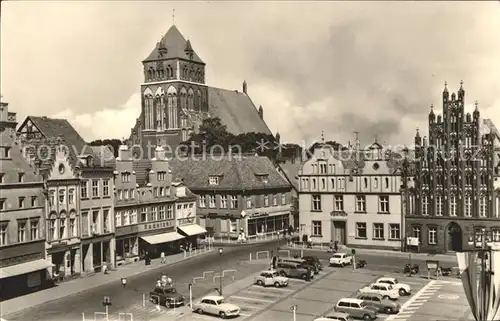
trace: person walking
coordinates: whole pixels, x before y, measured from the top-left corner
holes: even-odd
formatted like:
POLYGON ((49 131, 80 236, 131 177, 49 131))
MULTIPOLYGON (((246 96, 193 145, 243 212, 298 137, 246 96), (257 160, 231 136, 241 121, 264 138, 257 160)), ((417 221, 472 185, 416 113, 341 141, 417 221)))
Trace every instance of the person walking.
POLYGON ((165 264, 166 262, 166 258, 165 253, 166 252, 162 251, 160 256, 161 258, 161 264, 165 264))

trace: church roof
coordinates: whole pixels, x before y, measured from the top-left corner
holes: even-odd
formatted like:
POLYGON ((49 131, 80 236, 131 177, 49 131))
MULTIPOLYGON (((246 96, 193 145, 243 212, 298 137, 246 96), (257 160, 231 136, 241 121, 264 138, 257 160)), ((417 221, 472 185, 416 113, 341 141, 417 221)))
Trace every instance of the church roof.
POLYGON ((219 117, 224 125, 226 125, 228 131, 236 135, 248 132, 255 132, 268 134, 272 135, 272 133, 264 121, 260 117, 257 109, 247 94, 234 90, 223 89, 212 87, 208 87, 208 92, 209 112, 212 117, 219 117))
POLYGON ((200 63, 204 64, 204 63, 194 50, 193 53, 192 59, 186 54, 186 49, 192 50, 191 43, 187 41, 175 25, 172 25, 168 31, 156 45, 152 52, 149 55, 143 62, 162 60, 181 58, 180 59, 190 60, 200 63), (161 53, 161 46, 165 46, 166 50, 165 52, 161 53))

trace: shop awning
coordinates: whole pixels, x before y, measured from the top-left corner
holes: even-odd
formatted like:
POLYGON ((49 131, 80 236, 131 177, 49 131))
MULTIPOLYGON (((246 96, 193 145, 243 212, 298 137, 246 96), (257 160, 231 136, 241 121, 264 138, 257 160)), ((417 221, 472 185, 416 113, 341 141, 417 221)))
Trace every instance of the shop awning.
POLYGON ((145 241, 150 244, 157 244, 170 242, 182 239, 185 237, 175 232, 169 232, 167 233, 163 233, 155 235, 144 236, 140 237, 145 241))
POLYGON ((206 229, 197 224, 189 224, 191 225, 179 226, 178 229, 179 229, 184 233, 189 236, 192 236, 207 233, 206 229))
POLYGON ((11 277, 28 273, 45 269, 54 265, 44 259, 40 259, 38 260, 32 261, 19 264, 2 268, 0 268, 0 279, 11 277))

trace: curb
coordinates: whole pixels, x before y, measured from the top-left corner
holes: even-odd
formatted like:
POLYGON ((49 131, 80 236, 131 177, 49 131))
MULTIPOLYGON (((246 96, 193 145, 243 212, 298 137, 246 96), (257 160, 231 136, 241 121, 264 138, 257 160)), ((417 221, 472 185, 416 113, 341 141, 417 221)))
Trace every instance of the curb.
MULTIPOLYGON (((82 293, 88 291, 104 286, 116 281, 116 279, 112 279, 110 278, 108 282, 103 283, 93 287, 79 289, 69 294, 52 297, 45 301, 37 303, 28 307, 23 307, 15 309, 6 313, 4 311, 4 304, 10 300, 5 300, 7 301, 0 302, 0 310, 2 316, 9 316, 9 315, 21 312, 25 310, 40 306, 50 302, 58 300, 65 297, 69 297, 77 295, 82 293)), ((178 264, 203 255, 211 253, 215 250, 211 248, 211 250, 181 259, 181 260, 164 265, 160 265, 156 267, 152 267, 148 269, 134 272, 126 276, 129 277, 135 276, 162 268, 166 266, 173 266, 178 264)), ((43 290, 33 293, 43 293, 43 290)), ((11 300, 15 300, 23 296, 15 298, 11 299, 11 300)))

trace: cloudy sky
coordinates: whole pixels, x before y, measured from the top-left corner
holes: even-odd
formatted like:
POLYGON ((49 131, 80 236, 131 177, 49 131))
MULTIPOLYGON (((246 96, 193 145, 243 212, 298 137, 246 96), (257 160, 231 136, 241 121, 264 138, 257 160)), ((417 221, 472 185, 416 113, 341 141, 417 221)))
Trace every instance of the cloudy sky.
POLYGON ((273 131, 279 131, 284 141, 298 141, 317 138, 323 128, 326 138, 344 142, 353 137, 353 131, 359 131, 364 142, 374 138, 391 143, 411 142, 416 127, 426 132, 427 113, 432 102, 439 111, 444 82, 448 81, 450 90, 456 91, 463 79, 469 110, 477 99, 483 115, 492 118, 500 129, 500 2, 412 2, 386 3, 354 2, 209 2, 57 1, 9 1, 1 4, 1 93, 21 120, 29 114, 68 118, 86 139, 127 137, 140 111, 139 89, 143 76, 141 62, 172 24, 172 11, 175 7, 175 23, 207 65, 207 82, 212 86, 240 90, 243 79, 248 82, 248 91, 254 103, 263 105, 266 121, 273 131))

